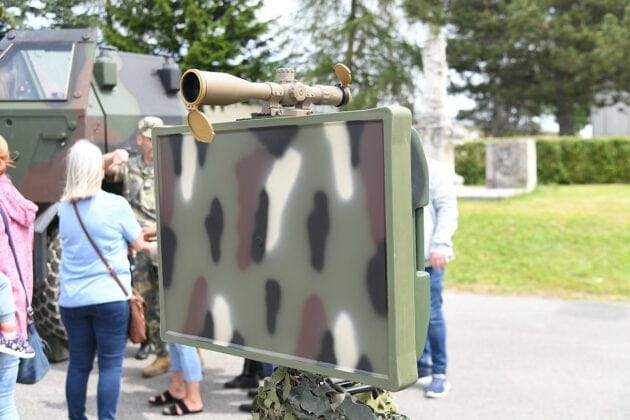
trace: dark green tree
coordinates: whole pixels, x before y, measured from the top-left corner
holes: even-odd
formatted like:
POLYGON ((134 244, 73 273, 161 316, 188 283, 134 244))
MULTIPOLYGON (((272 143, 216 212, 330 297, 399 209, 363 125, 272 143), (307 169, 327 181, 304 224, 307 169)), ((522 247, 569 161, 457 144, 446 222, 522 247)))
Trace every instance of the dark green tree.
POLYGON ((267 33, 268 23, 259 21, 254 14, 262 5, 263 0, 42 0, 43 7, 36 9, 36 15, 46 18, 49 27, 64 28, 95 26, 102 30, 105 43, 130 52, 163 54, 173 57, 181 68, 197 68, 210 71, 228 71, 233 74, 253 80, 268 79, 275 68, 267 33))
POLYGON ((301 0, 300 9, 286 32, 293 40, 293 56, 291 61, 300 79, 321 83, 328 83, 334 80, 333 65, 338 62, 346 64, 352 71, 353 100, 348 108, 357 109, 373 107, 380 103, 390 103, 395 102, 406 106, 413 107, 415 89, 413 77, 413 72, 421 67, 421 60, 419 50, 403 39, 401 29, 404 23, 400 18, 396 1, 390 0, 371 2, 364 0, 301 0))
POLYGON ((38 13, 38 9, 33 6, 28 2, 24 2, 23 0, 3 0, 0 4, 0 39, 9 29, 17 29, 25 27, 24 22, 30 17, 34 16, 38 13))
POLYGON ((74 28, 97 27, 102 27, 104 23, 102 19, 105 15, 105 8, 104 1, 100 0, 43 0, 39 9, 34 13, 41 18, 45 18, 46 22, 46 27, 55 28, 74 28))
POLYGON ((619 100, 623 92, 630 91, 630 79, 625 56, 630 49, 630 4, 625 0, 505 0, 487 1, 483 0, 449 1, 445 16, 451 30, 448 48, 448 60, 451 67, 458 71, 462 78, 461 82, 452 83, 451 92, 465 92, 477 101, 477 116, 492 118, 492 134, 502 134, 501 124, 507 120, 519 121, 549 111, 555 115, 560 128, 560 134, 574 134, 579 127, 575 119, 584 120, 583 116, 590 106, 608 104, 619 100))
POLYGON ((11 9, 9 5, 2 3, 4 4, 0 4, 0 39, 7 31, 16 26, 16 13, 15 9, 11 9))
POLYGON ((182 68, 198 68, 210 71, 228 71, 233 74, 255 80, 269 77, 269 65, 271 53, 267 47, 267 23, 258 21, 254 12, 263 5, 261 0, 126 0, 124 1, 110 1, 106 8, 108 24, 103 28, 106 41, 126 51, 149 52, 172 55, 182 68))
POLYGON ((107 6, 107 16, 108 24, 104 27, 105 39, 110 43, 126 51, 149 52, 171 55, 184 68, 198 68, 210 71, 228 71, 233 74, 256 80, 269 77, 269 68, 270 54, 265 36, 267 23, 256 20, 255 11, 263 6, 260 0, 126 0, 111 2, 107 6))

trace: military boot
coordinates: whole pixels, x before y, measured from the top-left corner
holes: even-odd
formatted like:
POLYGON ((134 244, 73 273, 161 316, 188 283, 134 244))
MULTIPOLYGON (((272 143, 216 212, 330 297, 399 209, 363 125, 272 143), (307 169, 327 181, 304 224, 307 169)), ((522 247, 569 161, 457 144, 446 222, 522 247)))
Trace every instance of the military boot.
POLYGON ((238 388, 257 388, 259 385, 259 376, 258 374, 260 362, 254 361, 249 359, 245 359, 242 373, 237 376, 224 384, 224 387, 229 389, 238 388))
POLYGON ((153 347, 150 341, 148 339, 143 342, 142 342, 140 347, 136 353, 135 358, 139 360, 143 360, 147 359, 149 355, 152 351, 153 347))
POLYGON ((156 376, 168 372, 170 368, 170 359, 168 354, 156 356, 155 360, 149 365, 144 368, 142 372, 142 376, 146 378, 156 376))
POLYGON ((238 408, 239 411, 249 413, 253 413, 253 410, 254 408, 252 403, 242 403, 244 404, 240 404, 238 408))

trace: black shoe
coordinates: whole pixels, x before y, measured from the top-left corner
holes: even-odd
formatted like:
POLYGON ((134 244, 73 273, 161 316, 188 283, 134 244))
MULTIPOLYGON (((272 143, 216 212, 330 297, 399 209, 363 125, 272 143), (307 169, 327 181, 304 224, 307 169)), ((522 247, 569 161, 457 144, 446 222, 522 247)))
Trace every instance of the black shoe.
POLYGON ((252 399, 256 397, 258 394, 258 389, 252 389, 247 392, 247 397, 252 399))
POLYGON ((240 404, 238 408, 239 410, 240 411, 250 413, 254 412, 253 411, 253 404, 249 403, 243 403, 245 404, 240 404))
POLYGON ((229 381, 224 384, 224 388, 258 388, 259 384, 258 376, 252 376, 241 374, 229 381))
POLYGON ((143 342, 138 350, 135 355, 135 358, 139 360, 143 360, 147 359, 149 355, 152 351, 152 344, 148 340, 144 342, 143 342))

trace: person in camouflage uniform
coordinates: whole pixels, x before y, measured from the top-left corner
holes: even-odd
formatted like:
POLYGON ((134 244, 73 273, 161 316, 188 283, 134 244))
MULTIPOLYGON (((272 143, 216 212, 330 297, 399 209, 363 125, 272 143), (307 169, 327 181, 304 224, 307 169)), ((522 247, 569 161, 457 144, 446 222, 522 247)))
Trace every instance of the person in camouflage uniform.
MULTIPOLYGON (((123 182, 123 193, 129 202, 137 219, 143 228, 155 230, 156 226, 156 208, 154 188, 153 152, 151 138, 151 129, 163 125, 163 121, 159 117, 146 116, 139 121, 138 128, 139 132, 136 138, 139 154, 130 158, 128 152, 123 149, 117 149, 110 153, 104 155, 104 169, 108 180, 112 182, 123 182)), ((132 275, 133 283, 145 300, 146 304, 145 315, 147 326, 148 342, 144 343, 136 355, 139 359, 146 358, 149 346, 153 346, 156 354, 156 359, 142 370, 143 377, 151 377, 167 372, 170 367, 170 361, 166 344, 160 339, 159 292, 159 287, 157 266, 144 253, 138 253, 135 258, 132 275)))

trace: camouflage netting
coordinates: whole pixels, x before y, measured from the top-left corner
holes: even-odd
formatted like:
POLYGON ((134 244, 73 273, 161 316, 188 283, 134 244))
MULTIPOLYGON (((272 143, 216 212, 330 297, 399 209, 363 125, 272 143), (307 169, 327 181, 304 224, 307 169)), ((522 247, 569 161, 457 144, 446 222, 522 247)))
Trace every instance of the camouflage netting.
POLYGON ((295 419, 343 419, 354 420, 385 419, 398 420, 409 419, 405 416, 397 413, 397 409, 389 393, 384 390, 378 389, 353 395, 339 392, 328 382, 324 376, 287 368, 279 367, 274 371, 273 375, 265 380, 253 402, 253 420, 276 419, 290 420, 295 419))

